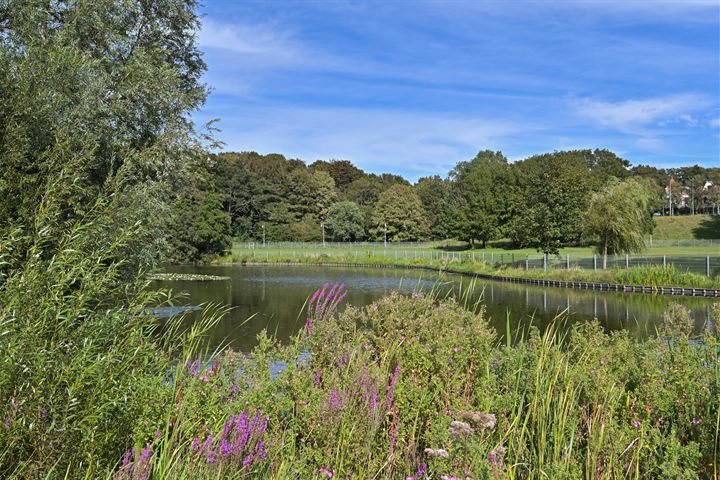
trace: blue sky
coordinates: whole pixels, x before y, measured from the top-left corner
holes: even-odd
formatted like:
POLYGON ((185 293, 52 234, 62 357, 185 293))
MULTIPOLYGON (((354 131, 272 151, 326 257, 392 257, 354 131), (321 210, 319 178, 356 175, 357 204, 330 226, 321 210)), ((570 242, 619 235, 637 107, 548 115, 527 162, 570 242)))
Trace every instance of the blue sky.
POLYGON ((218 117, 219 136, 227 150, 279 153, 311 162, 317 159, 348 159, 367 171, 399 173, 411 179, 434 174, 445 175, 457 161, 471 159, 479 149, 502 150, 511 161, 547 151, 582 148, 609 148, 635 164, 720 166, 720 8, 718 0, 436 1, 250 1, 206 0, 199 42, 209 68, 204 80, 214 89, 204 109, 194 116, 199 123, 218 117))

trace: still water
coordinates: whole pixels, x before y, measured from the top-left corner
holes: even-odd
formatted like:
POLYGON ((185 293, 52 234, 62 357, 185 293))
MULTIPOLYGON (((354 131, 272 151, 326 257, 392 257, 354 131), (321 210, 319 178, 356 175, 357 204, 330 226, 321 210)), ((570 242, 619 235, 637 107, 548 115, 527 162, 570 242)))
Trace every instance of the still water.
MULTIPOLYGON (((156 281, 153 286, 186 294, 178 303, 184 305, 198 305, 211 302, 224 304, 233 307, 213 331, 209 340, 211 346, 228 344, 236 350, 249 351, 256 343, 256 335, 264 329, 284 342, 305 324, 301 310, 309 295, 324 283, 343 283, 348 291, 345 303, 363 307, 394 290, 407 293, 419 290, 426 291, 434 288, 443 296, 451 292, 466 291, 472 279, 456 276, 440 276, 431 272, 414 270, 304 266, 271 266, 232 266, 172 267, 167 272, 228 276, 230 280, 201 282, 185 281, 156 281)), ((690 309, 698 329, 709 319, 713 299, 659 296, 639 294, 580 291, 571 289, 549 288, 475 280, 469 304, 479 299, 486 311, 486 316, 500 335, 504 335, 508 321, 512 330, 525 329, 532 323, 542 330, 559 312, 568 311, 568 323, 597 319, 607 331, 626 329, 636 336, 643 337, 654 333, 665 309, 672 302, 681 303, 690 309)), ((189 313, 188 322, 193 321, 199 313, 189 313)))

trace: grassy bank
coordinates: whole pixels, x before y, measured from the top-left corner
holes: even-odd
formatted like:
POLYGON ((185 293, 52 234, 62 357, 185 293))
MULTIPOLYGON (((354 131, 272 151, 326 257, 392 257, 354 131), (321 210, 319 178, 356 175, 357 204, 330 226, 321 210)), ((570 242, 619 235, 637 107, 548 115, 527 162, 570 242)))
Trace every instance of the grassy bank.
POLYGON ((652 235, 653 239, 660 240, 687 240, 720 239, 720 218, 708 215, 679 215, 670 217, 671 216, 654 217, 655 224, 655 228, 652 235))
POLYGON ((421 257, 411 258, 373 255, 372 252, 345 252, 328 249, 321 253, 298 255, 294 252, 274 252, 269 250, 240 254, 236 253, 222 259, 221 263, 238 263, 257 262, 280 263, 284 262, 315 263, 373 264, 384 265, 411 266, 421 266, 441 270, 452 270, 474 274, 483 274, 535 279, 544 279, 652 286, 670 286, 692 288, 720 288, 720 281, 717 277, 709 278, 705 276, 683 271, 671 265, 665 266, 638 266, 625 269, 590 270, 577 268, 565 269, 530 269, 494 266, 466 254, 453 258, 430 259, 421 257))

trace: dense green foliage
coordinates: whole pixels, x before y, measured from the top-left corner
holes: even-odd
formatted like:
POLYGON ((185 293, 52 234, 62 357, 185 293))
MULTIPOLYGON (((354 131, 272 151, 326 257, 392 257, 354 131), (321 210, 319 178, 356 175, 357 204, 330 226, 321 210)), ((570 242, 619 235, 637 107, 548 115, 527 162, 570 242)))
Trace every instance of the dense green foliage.
POLYGON ((426 235, 428 226, 421 200, 410 186, 402 185, 394 185, 380 195, 374 209, 370 233, 376 240, 401 241, 413 241, 421 239, 426 235))
POLYGON ((666 315, 661 337, 642 342, 631 339, 626 332, 607 335, 595 324, 576 325, 567 336, 556 333, 558 325, 500 342, 481 314, 471 313, 452 301, 437 302, 418 293, 409 298, 393 295, 362 309, 350 308, 338 317, 311 303, 334 305, 341 296, 335 288, 311 299, 306 327, 287 347, 276 344, 261 334, 260 344, 249 357, 228 353, 204 362, 190 362, 178 369, 174 383, 173 429, 155 438, 138 434, 137 443, 148 442, 149 460, 145 470, 155 478, 330 478, 468 478, 639 478, 698 479, 717 475, 720 372, 718 333, 711 330, 694 331, 687 311, 676 305, 666 315), (233 421, 260 418, 250 433, 241 465, 223 439, 232 438, 233 421))
POLYGON ((362 213, 358 205, 351 201, 344 201, 333 204, 328 210, 327 217, 325 224, 331 240, 344 242, 362 240, 364 236, 364 230, 363 225, 364 221, 362 213))
POLYGON ((645 237, 648 233, 652 233, 653 226, 651 218, 651 193, 645 184, 634 179, 628 179, 622 182, 610 181, 607 186, 593 196, 588 209, 583 219, 583 227, 586 237, 596 242, 597 251, 603 255, 603 268, 606 268, 608 254, 641 252, 645 247, 645 237))
POLYGON ((155 231, 147 234, 156 241, 136 243, 137 249, 155 248, 143 258, 156 258, 164 252, 163 238, 173 237, 168 209, 188 198, 185 188, 198 188, 186 178, 201 175, 206 166, 206 140, 196 133, 188 115, 204 103, 207 88, 199 82, 205 68, 193 34, 199 26, 195 0, 163 0, 155 3, 99 1, 56 2, 4 0, 0 4, 0 150, 0 234, 19 227, 30 237, 47 227, 51 236, 60 234, 63 228, 81 218, 94 206, 96 198, 111 198, 107 207, 115 212, 118 226, 139 221, 155 231))
POLYGON ((467 241, 472 245, 476 239, 481 241, 484 248, 487 241, 498 238, 501 233, 500 227, 506 222, 512 198, 508 195, 513 184, 511 172, 506 159, 500 152, 482 151, 470 162, 460 162, 451 173, 451 178, 453 182, 452 195, 453 207, 450 214, 454 232, 458 239, 467 241))
MULTIPOLYGON (((555 253, 563 246, 578 245, 582 240, 582 221, 594 195, 615 181, 630 178, 641 180, 650 193, 646 220, 649 225, 652 212, 662 212, 665 205, 663 185, 670 175, 704 185, 697 192, 696 209, 715 210, 715 185, 706 185, 705 180, 719 182, 718 169, 699 169, 692 177, 684 169, 660 170, 642 166, 631 169, 628 161, 607 150, 562 151, 533 156, 510 164, 501 152, 480 151, 471 161, 460 161, 445 179, 438 176, 420 178, 412 188, 420 199, 425 221, 421 230, 390 235, 388 240, 456 238, 468 242, 472 248, 477 241, 484 247, 489 240, 508 238, 515 247, 530 247, 542 252, 555 253)), ((329 205, 336 201, 350 201, 358 205, 363 216, 363 221, 355 220, 357 233, 354 238, 382 239, 378 227, 378 203, 383 193, 395 185, 410 185, 399 176, 367 174, 346 160, 316 161, 310 165, 275 154, 262 155, 252 152, 218 154, 214 159, 217 191, 224 196, 224 209, 232 216, 233 236, 245 240, 261 240, 264 225, 267 240, 319 240, 329 205), (321 180, 320 173, 328 176, 321 180)), ((679 205, 688 201, 688 191, 683 179, 671 182, 674 201, 679 205)), ((402 223, 409 228, 413 222, 402 223)))

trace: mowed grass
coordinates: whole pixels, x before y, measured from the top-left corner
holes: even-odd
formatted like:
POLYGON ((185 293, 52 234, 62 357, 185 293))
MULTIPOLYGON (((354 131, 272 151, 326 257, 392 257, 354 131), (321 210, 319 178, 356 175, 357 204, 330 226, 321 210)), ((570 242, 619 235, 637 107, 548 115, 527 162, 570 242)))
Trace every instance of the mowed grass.
MULTIPOLYGON (((317 244, 301 244, 277 246, 270 244, 263 248, 259 246, 255 249, 256 255, 282 255, 287 256, 319 253, 324 253, 335 256, 339 255, 366 254, 370 252, 380 252, 387 251, 387 256, 402 255, 406 252, 411 255, 416 252, 428 254, 442 252, 467 252, 468 245, 460 242, 425 242, 414 245, 402 244, 397 246, 389 242, 386 249, 381 243, 374 247, 366 245, 346 245, 328 244, 325 248, 317 244)), ((720 255, 720 243, 713 245, 693 245, 689 246, 677 245, 667 245, 649 247, 640 255, 663 256, 716 256, 720 255)), ((530 248, 513 249, 495 245, 490 245, 485 249, 477 248, 473 251, 477 257, 485 255, 489 261, 489 256, 503 255, 507 257, 514 255, 523 258, 528 255, 532 258, 536 258, 542 255, 536 249, 530 248)), ((591 257, 596 253, 592 247, 588 246, 581 247, 567 247, 560 249, 560 254, 563 258, 567 255, 573 257, 591 257)), ((254 250, 243 243, 234 245, 231 254, 237 256, 246 256, 254 250)))
MULTIPOLYGON (((655 217, 656 226, 652 236, 648 237, 648 248, 639 255, 662 256, 713 256, 720 255, 720 217, 707 215, 655 217), (696 245, 683 243, 688 240, 718 240, 718 242, 700 242, 696 245)), ((304 243, 285 242, 278 244, 269 241, 261 250, 261 242, 255 242, 255 251, 262 252, 262 256, 287 256, 320 253, 326 253, 334 256, 375 253, 385 251, 385 256, 408 255, 421 252, 428 255, 432 252, 467 252, 470 247, 466 242, 455 240, 395 244, 390 241, 385 247, 382 242, 370 243, 348 243, 342 244, 327 242, 324 248, 320 242, 304 243)), ((496 255, 515 256, 536 258, 542 254, 533 248, 512 248, 507 239, 489 242, 485 249, 476 244, 473 251, 478 256, 485 256, 488 261, 496 255)), ((589 257, 596 253, 592 246, 561 247, 560 256, 589 257)), ((251 242, 243 242, 234 244, 231 254, 235 255, 246 256, 252 251, 251 242)))
POLYGON ((720 217, 707 215, 688 215, 684 216, 673 216, 655 217, 655 229, 652 235, 653 240, 695 240, 720 239, 720 217))

